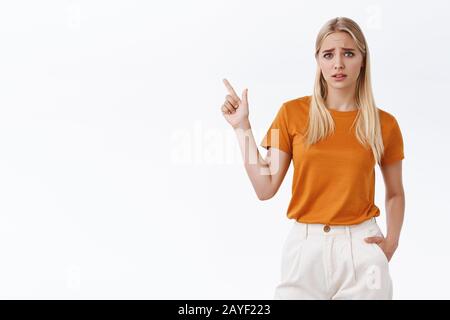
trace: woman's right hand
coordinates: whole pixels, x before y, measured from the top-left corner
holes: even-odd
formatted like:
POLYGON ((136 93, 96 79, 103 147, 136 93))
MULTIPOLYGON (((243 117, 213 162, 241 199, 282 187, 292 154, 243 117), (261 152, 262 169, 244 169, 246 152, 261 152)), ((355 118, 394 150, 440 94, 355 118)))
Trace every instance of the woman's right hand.
POLYGON ((248 103, 248 99, 247 95, 248 89, 245 89, 242 94, 242 99, 240 99, 227 79, 222 79, 227 89, 229 94, 226 95, 225 100, 221 108, 223 115, 227 121, 233 128, 237 128, 244 123, 248 121, 249 112, 248 103))

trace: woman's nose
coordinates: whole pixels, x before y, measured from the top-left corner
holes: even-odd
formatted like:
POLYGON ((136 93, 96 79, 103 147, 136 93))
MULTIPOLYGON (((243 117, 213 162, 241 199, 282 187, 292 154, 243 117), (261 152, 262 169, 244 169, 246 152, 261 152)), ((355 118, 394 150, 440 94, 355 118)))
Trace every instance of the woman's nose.
POLYGON ((335 69, 338 69, 343 67, 343 64, 341 58, 336 58, 335 63, 335 69))

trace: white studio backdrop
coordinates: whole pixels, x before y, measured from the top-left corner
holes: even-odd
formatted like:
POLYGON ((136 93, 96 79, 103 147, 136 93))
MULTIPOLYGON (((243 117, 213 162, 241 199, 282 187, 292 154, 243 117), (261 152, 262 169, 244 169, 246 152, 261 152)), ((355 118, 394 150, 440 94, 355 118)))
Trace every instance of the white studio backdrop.
MULTIPOLYGON (((271 299, 279 274, 281 247, 292 222, 285 214, 290 196, 293 169, 292 165, 277 195, 269 201, 258 201, 244 168, 236 138, 219 110, 227 91, 221 80, 226 77, 240 94, 248 87, 251 125, 258 145, 283 101, 311 94, 315 72, 314 41, 321 26, 332 17, 346 16, 355 20, 364 30, 371 54, 373 87, 377 105, 395 116, 401 126, 405 147, 403 179, 406 195, 405 221, 398 249, 390 263, 394 286, 394 299, 448 299, 450 257, 447 234, 450 223, 448 130, 450 73, 448 20, 450 5, 447 1, 168 1, 4 1, 0 3, 0 271, 0 299, 271 299)), ((384 186, 380 170, 376 167, 376 203, 382 211, 378 221, 385 230, 384 186)))

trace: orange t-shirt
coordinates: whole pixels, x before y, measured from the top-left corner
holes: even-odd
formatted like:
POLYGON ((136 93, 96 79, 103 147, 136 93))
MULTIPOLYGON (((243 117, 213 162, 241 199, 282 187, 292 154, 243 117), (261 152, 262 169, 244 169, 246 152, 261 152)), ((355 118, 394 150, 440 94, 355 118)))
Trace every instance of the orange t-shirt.
MULTIPOLYGON (((349 111, 340 111, 329 109, 335 123, 335 130, 333 134, 313 145, 306 152, 301 138, 306 131, 311 96, 305 96, 283 103, 260 145, 267 149, 272 146, 291 154, 294 166, 294 170, 292 186, 292 196, 287 211, 287 217, 305 223, 320 223, 332 225, 348 225, 360 223, 370 218, 380 216, 380 210, 374 203, 375 181, 375 161, 371 148, 364 148, 356 138, 354 127, 350 128, 357 115, 357 110, 349 111), (272 129, 277 129, 278 139, 272 129)), ((381 165, 404 159, 402 135, 398 124, 394 116, 389 113, 378 108, 382 132, 384 151, 381 161, 381 165)))

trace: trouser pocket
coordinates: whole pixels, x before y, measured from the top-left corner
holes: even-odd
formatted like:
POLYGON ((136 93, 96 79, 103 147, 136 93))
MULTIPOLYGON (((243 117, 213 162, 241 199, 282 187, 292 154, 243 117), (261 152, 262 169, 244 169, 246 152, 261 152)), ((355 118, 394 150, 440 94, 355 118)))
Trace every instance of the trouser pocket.
MULTIPOLYGON (((364 243, 365 243, 371 248, 372 248, 373 253, 379 257, 384 263, 389 264, 389 261, 386 255, 381 247, 376 243, 368 243, 363 239, 364 243)), ((375 237, 375 236, 384 238, 384 236, 381 230, 377 224, 374 225, 369 227, 366 231, 366 236, 364 237, 375 237)))

